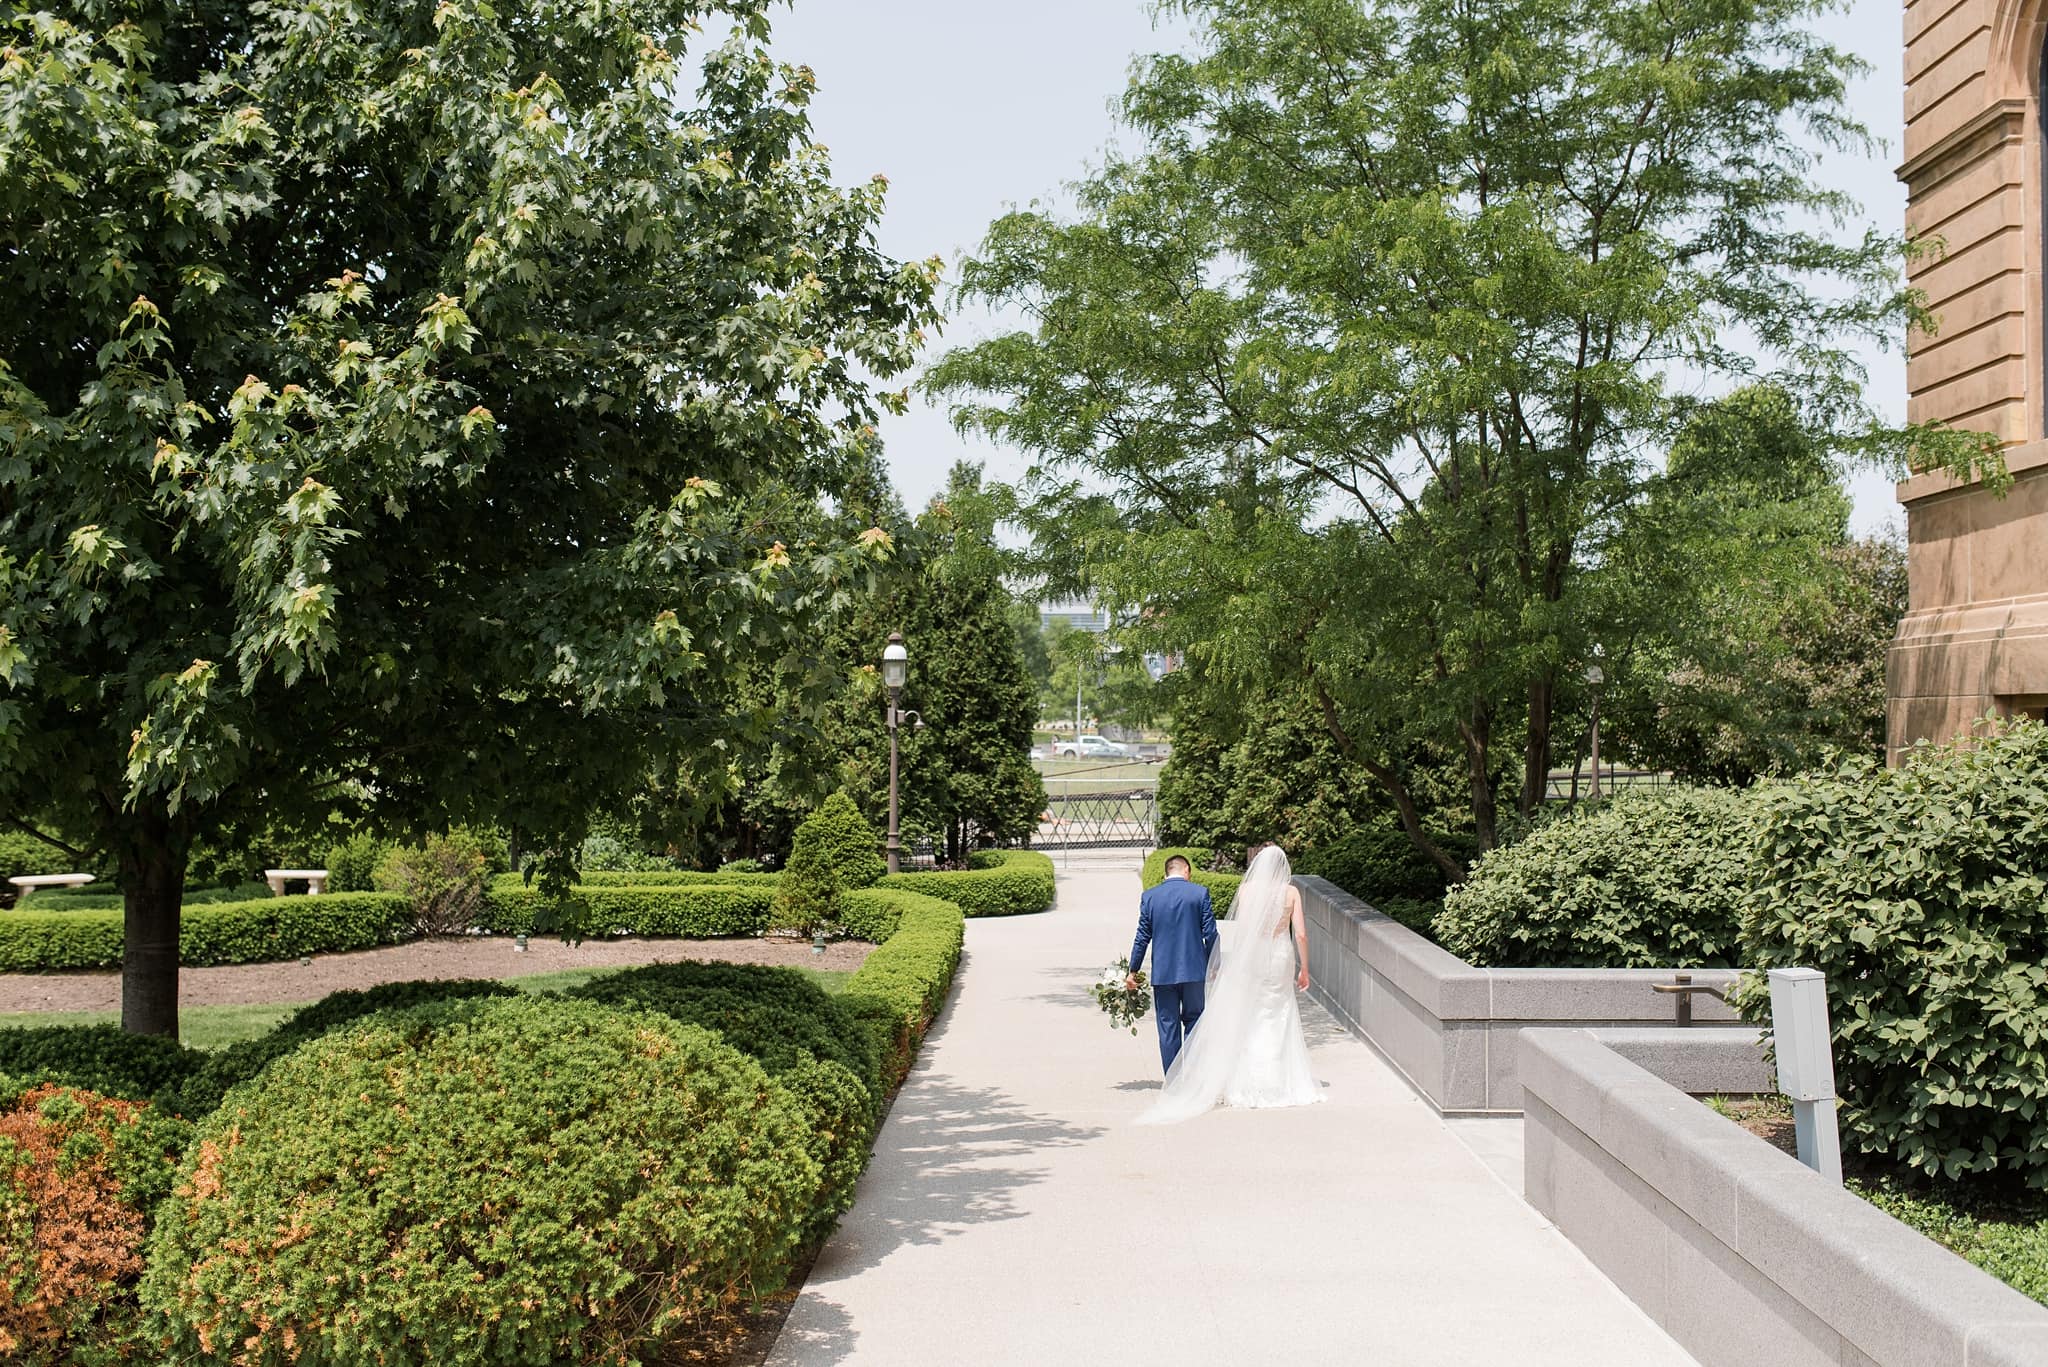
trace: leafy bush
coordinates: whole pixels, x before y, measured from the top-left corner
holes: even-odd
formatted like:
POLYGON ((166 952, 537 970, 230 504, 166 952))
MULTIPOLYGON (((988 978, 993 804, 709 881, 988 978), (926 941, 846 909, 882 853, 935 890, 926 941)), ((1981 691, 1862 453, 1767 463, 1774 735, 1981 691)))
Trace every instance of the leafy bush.
POLYGON ((949 991, 964 940, 964 917, 957 905, 915 893, 876 890, 865 895, 890 899, 899 919, 892 933, 867 957, 838 1000, 854 1021, 863 1049, 874 1061, 887 1090, 893 1090, 901 1081, 918 1046, 949 991))
POLYGON ((117 1024, 0 1028, 0 1072, 22 1084, 53 1082, 127 1100, 145 1100, 199 1072, 209 1057, 168 1037, 127 1034, 117 1024))
POLYGON ((327 856, 328 888, 330 892, 378 891, 375 882, 376 869, 392 851, 391 845, 363 831, 331 848, 327 856))
POLYGON ((184 1077, 154 1094, 155 1104, 172 1114, 198 1119, 217 1109, 228 1089, 258 1075, 270 1062, 327 1033, 378 1012, 405 1009, 425 1003, 518 995, 517 990, 499 981, 450 979, 397 982, 362 990, 339 990, 299 1010, 266 1034, 199 1056, 201 1063, 184 1077))
POLYGON ((788 864, 777 885, 774 900, 775 924, 806 934, 836 928, 841 918, 843 882, 833 860, 832 840, 836 833, 822 808, 798 827, 788 864))
MULTIPOLYGON (((1293 864, 1296 874, 1321 877, 1378 909, 1383 901, 1403 899, 1426 902, 1441 899, 1449 885, 1446 873, 1417 847, 1401 828, 1380 826, 1356 829, 1335 840, 1303 853, 1293 864)), ((1441 835, 1433 837, 1461 864, 1468 864, 1477 854, 1476 842, 1465 836, 1441 835)))
POLYGON ((1519 844, 1493 849, 1473 868, 1466 882, 1450 891, 1434 926, 1439 944, 1474 963, 1497 967, 1593 967, 1732 966, 1738 955, 1742 898, 1752 878, 1751 800, 1735 790, 1673 786, 1629 790, 1537 829, 1519 844))
MULTIPOLYGON (((723 886, 715 884, 665 884, 645 887, 578 884, 570 890, 576 906, 567 916, 588 936, 620 935, 713 938, 760 935, 769 927, 774 900, 773 886, 723 886)), ((538 887, 521 884, 515 878, 496 880, 488 891, 486 908, 478 928, 502 934, 528 933, 562 923, 564 912, 549 901, 538 887)))
POLYGON ((956 903, 968 917, 1002 916, 1047 911, 1055 900, 1055 868, 1049 856, 1039 852, 1019 850, 989 850, 975 853, 969 869, 914 872, 884 876, 878 886, 920 892, 956 903))
POLYGON ((1144 859, 1141 875, 1142 885, 1148 889, 1165 880, 1165 866, 1170 857, 1179 856, 1188 858, 1192 866, 1191 879, 1210 891, 1214 914, 1219 918, 1226 918, 1231 910, 1237 888, 1242 881, 1243 873, 1217 870, 1212 867, 1216 861, 1215 851, 1202 847, 1170 847, 1157 850, 1144 859))
POLYGON ((43 1086, 18 1094, 0 1109, 0 1354, 22 1367, 116 1359, 135 1321, 133 1287, 141 1272, 147 1212, 167 1189, 186 1128, 133 1103, 57 1086, 43 1086))
POLYGON ((759 858, 741 858, 727 861, 719 867, 718 874, 725 875, 743 873, 757 873, 766 872, 765 866, 759 858))
MULTIPOLYGON (((1946 1177, 2002 1171, 2048 1187, 2048 948, 2048 728, 2025 723, 1968 744, 1919 747, 1894 770, 1861 758, 1766 789, 1759 836, 1762 860, 1743 926, 1746 957, 1753 967, 1810 966, 1826 975, 1846 1143, 1946 1177)), ((1751 1019, 1768 1020, 1768 1000, 1759 990, 1744 995, 1751 1019)))
POLYGON ((461 934, 477 924, 482 911, 487 862, 483 846, 471 833, 458 829, 444 835, 430 836, 421 845, 400 847, 389 851, 376 867, 372 880, 379 891, 403 895, 411 904, 419 932, 428 935, 461 934))
POLYGON ((779 1286, 821 1178, 793 1104, 757 1065, 707 1032, 659 1016, 550 997, 434 1005, 375 1017, 279 1058, 251 1085, 236 1090, 196 1134, 151 1239, 141 1301, 161 1322, 170 1352, 249 1364, 407 1362, 444 1365, 631 1360, 692 1315, 779 1286))
POLYGON ((845 791, 830 795, 806 821, 803 826, 816 826, 816 836, 826 861, 834 870, 843 889, 854 889, 872 886, 886 874, 886 863, 881 854, 882 841, 845 791))
MULTIPOLYGON (((413 934, 412 912, 405 898, 381 892, 287 897, 186 907, 181 916, 180 953, 187 967, 279 961, 319 953, 350 951, 403 942, 413 934)), ((122 962, 123 914, 116 910, 42 912, 16 909, 0 917, 0 972, 76 971, 118 967, 122 962)))
POLYGON ((571 997, 654 1011, 675 1020, 712 1029, 727 1043, 756 1060, 791 1093, 804 1112, 813 1155, 823 1172, 823 1184, 805 1235, 822 1238, 852 1201, 855 1183, 865 1165, 883 1084, 874 1060, 852 1045, 853 1024, 831 996, 798 971, 752 965, 684 963, 655 966, 606 975, 568 993, 571 997))

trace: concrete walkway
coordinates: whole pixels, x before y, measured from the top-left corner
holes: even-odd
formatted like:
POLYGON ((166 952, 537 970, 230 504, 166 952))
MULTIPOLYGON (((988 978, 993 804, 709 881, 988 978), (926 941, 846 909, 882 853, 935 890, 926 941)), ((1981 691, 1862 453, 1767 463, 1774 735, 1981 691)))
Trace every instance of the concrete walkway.
POLYGON ((1086 992, 1096 973, 1129 947, 1139 886, 1135 871, 1076 871, 1061 876, 1059 908, 1043 916, 970 922, 958 990, 888 1119, 854 1207, 822 1254, 769 1359, 771 1367, 1125 1363, 1201 1367, 1206 1364, 1671 1367, 1692 1361, 1491 1171, 1369 1050, 1307 1002, 1304 1015, 1326 1104, 1292 1111, 1217 1112, 1168 1130, 1130 1125, 1159 1084, 1158 1055, 1149 1020, 1137 1038, 1111 1030, 1086 992))

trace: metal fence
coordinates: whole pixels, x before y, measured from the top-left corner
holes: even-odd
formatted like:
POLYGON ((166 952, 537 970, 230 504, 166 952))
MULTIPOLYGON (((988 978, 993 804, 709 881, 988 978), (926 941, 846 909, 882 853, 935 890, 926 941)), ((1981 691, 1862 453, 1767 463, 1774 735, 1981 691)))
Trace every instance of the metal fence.
POLYGON ((1049 801, 1032 844, 1037 848, 1052 850, 1095 848, 1150 848, 1155 841, 1158 824, 1157 780, 1104 780, 1049 778, 1045 782, 1049 801))
MULTIPOLYGON (((1669 785, 1674 777, 1668 772, 1602 766, 1598 772, 1601 796, 1606 796, 1625 788, 1669 785)), ((1590 798, 1593 788, 1593 770, 1582 767, 1576 771, 1552 771, 1548 777, 1545 801, 1567 801, 1590 798)))

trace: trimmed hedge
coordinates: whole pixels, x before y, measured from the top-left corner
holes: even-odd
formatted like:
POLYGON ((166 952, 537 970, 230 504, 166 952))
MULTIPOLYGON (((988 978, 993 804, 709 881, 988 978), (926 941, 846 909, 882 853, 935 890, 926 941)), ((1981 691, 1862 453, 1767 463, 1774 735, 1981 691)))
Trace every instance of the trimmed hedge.
POLYGON ((780 1286, 822 1180, 796 1106, 757 1064, 706 1031, 653 1015, 552 997, 439 1004, 380 1016, 314 1041, 275 1062, 202 1125, 158 1214, 140 1294, 172 1360, 226 1360, 244 1364, 430 1362, 447 1367, 638 1360, 664 1336, 703 1313, 780 1286))
POLYGON ((1215 915, 1220 919, 1229 916, 1237 889, 1243 878, 1243 874, 1208 870, 1206 866, 1214 862, 1215 852, 1207 847, 1166 847, 1152 852, 1144 861, 1141 876, 1143 887, 1150 888, 1165 880, 1165 863, 1176 854, 1188 858, 1193 866, 1192 879, 1209 890, 1215 915))
MULTIPOLYGON (((24 903, 17 903, 18 909, 34 911, 72 911, 122 909, 125 898, 120 890, 107 883, 94 883, 71 889, 55 889, 38 892, 24 903)), ((274 895, 265 882, 251 882, 225 886, 187 886, 181 903, 186 907, 268 899, 274 895)))
POLYGON ((739 964, 682 962, 612 973, 568 992, 568 996, 615 1006, 652 1010, 677 1021, 713 1029, 725 1042, 751 1057, 788 1090, 804 1110, 813 1153, 824 1174, 823 1186, 806 1228, 806 1239, 822 1238, 852 1202, 855 1184, 865 1165, 883 1091, 876 1061, 853 1043, 854 1025, 840 1005, 811 979, 792 969, 739 964))
MULTIPOLYGON (((1744 956, 1752 967, 1809 966, 1826 975, 1845 1146, 1951 1179, 1996 1172, 2048 1189, 2048 826, 2048 727, 2027 722, 1959 744, 1917 747, 1894 769, 1863 758, 1760 790, 1760 860, 1744 917, 1744 956)), ((1759 981, 1743 998, 1748 1018, 1767 1024, 1769 1000, 1759 981)))
POLYGON ((200 1056, 201 1064, 188 1075, 154 1093, 154 1104, 171 1113, 197 1120, 218 1108, 229 1089, 258 1075, 267 1065, 311 1040, 380 1012, 404 1009, 428 1003, 519 995, 518 990, 499 981, 468 979, 403 981, 366 989, 337 991, 297 1011, 264 1035, 200 1056))
POLYGON ((1732 789, 1672 786, 1629 790, 1544 825, 1515 845, 1494 849, 1473 868, 1466 882, 1449 892, 1434 926, 1439 944, 1476 965, 1491 967, 1728 967, 1738 959, 1742 900, 1753 880, 1751 796, 1732 789))
MULTIPOLYGON (((288 960, 312 954, 350 951, 403 942, 412 937, 412 914, 405 898, 379 892, 286 897, 186 907, 181 915, 180 952, 184 966, 211 966, 288 960)), ((0 972, 79 971, 118 967, 122 962, 123 914, 119 911, 44 912, 18 909, 0 913, 0 972)))
POLYGON ((876 886, 925 894, 956 903, 969 918, 1039 913, 1050 909, 1055 899, 1055 867, 1051 858, 1042 852, 1022 850, 991 850, 974 853, 967 870, 940 870, 902 873, 884 876, 876 886))
MULTIPOLYGON (((665 870, 631 872, 588 870, 577 879, 578 887, 638 887, 705 886, 728 887, 776 887, 781 874, 771 872, 725 871, 712 872, 665 870)), ((527 886, 519 874, 501 875, 492 885, 492 889, 527 886)))
POLYGON ((950 988, 964 942, 964 915, 957 905, 931 897, 892 889, 849 894, 849 900, 864 896, 889 898, 897 913, 897 925, 885 941, 873 950, 839 997, 840 1004, 853 1019, 868 1054, 874 1059, 887 1092, 899 1085, 917 1049, 950 988))
MULTIPOLYGON (((569 891, 582 906, 576 918, 589 936, 668 936, 688 938, 722 938, 761 935, 772 924, 773 887, 704 884, 629 886, 578 884, 569 891)), ((551 920, 546 914, 552 906, 538 887, 500 879, 488 888, 479 929, 500 934, 531 933, 551 920)))
POLYGON ((21 1086, 52 1082, 126 1100, 145 1101, 166 1088, 180 1084, 204 1068, 210 1056, 167 1037, 128 1034, 115 1024, 0 1028, 0 1073, 21 1086))

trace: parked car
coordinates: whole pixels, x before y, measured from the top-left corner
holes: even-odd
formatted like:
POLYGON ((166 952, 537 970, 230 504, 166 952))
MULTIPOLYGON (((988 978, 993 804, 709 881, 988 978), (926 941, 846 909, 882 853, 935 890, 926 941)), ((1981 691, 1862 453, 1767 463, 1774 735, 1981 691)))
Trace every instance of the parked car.
POLYGON ((1124 759, 1132 757, 1134 753, 1133 747, 1109 740, 1099 735, 1082 735, 1074 739, 1056 742, 1054 748, 1055 757, 1072 758, 1109 758, 1124 759))

